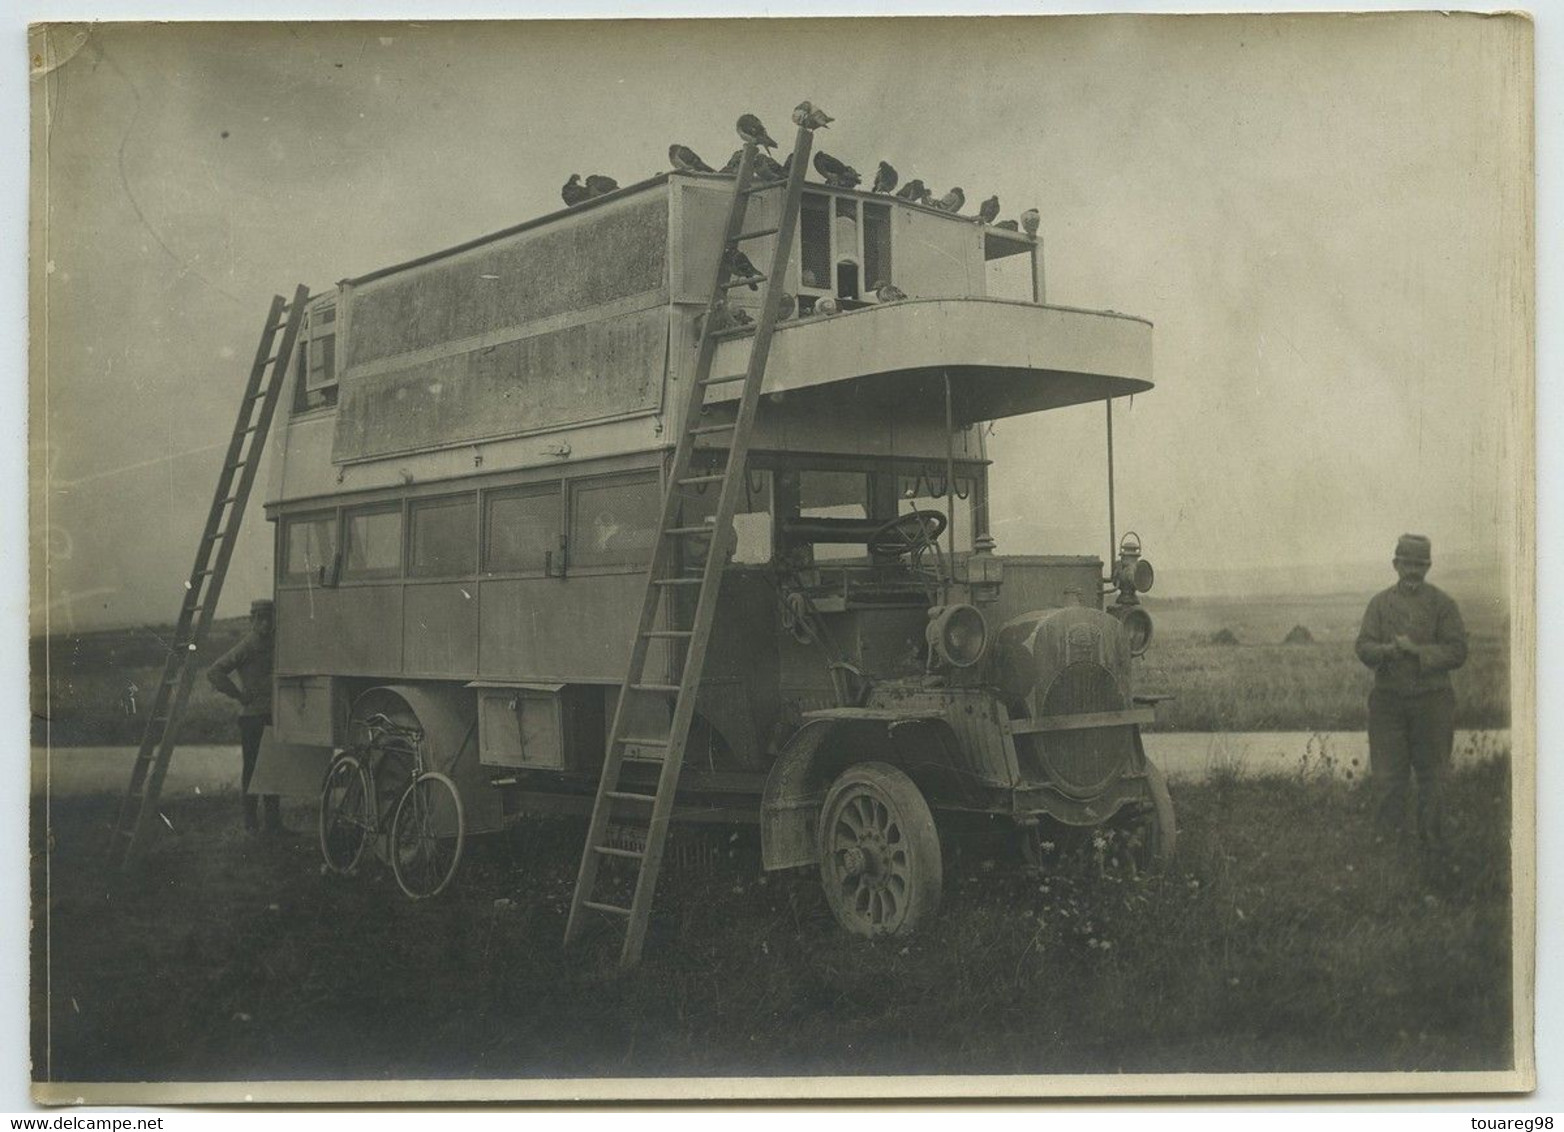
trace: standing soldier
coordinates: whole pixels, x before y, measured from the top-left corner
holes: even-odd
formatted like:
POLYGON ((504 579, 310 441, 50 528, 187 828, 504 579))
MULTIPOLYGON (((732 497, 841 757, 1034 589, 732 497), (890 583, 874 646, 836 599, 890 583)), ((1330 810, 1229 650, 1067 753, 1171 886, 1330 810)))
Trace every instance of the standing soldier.
POLYGON ((1467 655, 1466 633, 1456 601, 1424 580, 1431 563, 1431 542, 1424 536, 1407 534, 1398 540, 1393 562, 1399 581, 1373 597, 1367 607, 1355 648, 1360 661, 1375 670, 1375 682, 1369 698, 1370 765, 1374 777, 1382 782, 1383 798, 1376 818, 1382 829, 1403 830, 1411 775, 1416 772, 1418 791, 1417 824, 1419 839, 1427 845, 1443 839, 1441 787, 1453 747, 1454 697, 1449 672, 1463 664, 1467 655))
MULTIPOLYGON (((241 708, 238 719, 242 750, 242 784, 246 830, 254 832, 258 826, 258 800, 249 790, 265 728, 271 723, 272 693, 274 606, 270 599, 252 601, 250 630, 236 646, 216 661, 207 671, 208 682, 219 692, 239 702, 241 708), (241 684, 235 685, 231 675, 237 672, 241 684)), ((265 832, 278 832, 282 830, 278 795, 265 795, 265 832)))

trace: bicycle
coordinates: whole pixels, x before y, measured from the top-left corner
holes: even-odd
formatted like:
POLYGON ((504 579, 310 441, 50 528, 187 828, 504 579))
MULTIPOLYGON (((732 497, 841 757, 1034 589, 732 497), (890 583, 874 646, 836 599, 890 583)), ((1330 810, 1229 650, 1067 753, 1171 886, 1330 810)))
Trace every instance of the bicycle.
POLYGON ((368 737, 364 743, 347 748, 332 761, 323 782, 319 815, 319 839, 327 868, 344 875, 354 873, 372 839, 387 835, 386 852, 399 887, 412 900, 435 897, 450 883, 461 860, 465 838, 464 808, 456 785, 447 775, 426 766, 422 728, 398 723, 380 712, 361 721, 368 737), (398 792, 394 787, 382 797, 378 780, 399 782, 405 777, 408 784, 398 792), (392 816, 388 827, 384 821, 387 810, 392 816), (394 810, 387 803, 395 797, 394 810))

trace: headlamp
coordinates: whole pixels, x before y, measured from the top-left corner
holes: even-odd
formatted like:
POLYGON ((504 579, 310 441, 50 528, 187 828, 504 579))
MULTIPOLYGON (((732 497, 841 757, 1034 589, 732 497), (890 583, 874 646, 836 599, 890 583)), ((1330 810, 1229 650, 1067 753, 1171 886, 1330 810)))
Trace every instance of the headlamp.
POLYGON ((977 663, 985 652, 988 634, 986 620, 978 609, 966 604, 931 607, 926 632, 931 662, 958 668, 967 668, 977 663))

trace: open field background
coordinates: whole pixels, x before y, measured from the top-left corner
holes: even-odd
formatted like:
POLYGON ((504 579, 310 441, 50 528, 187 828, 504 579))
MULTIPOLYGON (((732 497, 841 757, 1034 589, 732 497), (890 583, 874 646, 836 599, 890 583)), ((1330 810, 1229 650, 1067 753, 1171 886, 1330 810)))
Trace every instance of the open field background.
MULTIPOLYGON (((946 903, 920 936, 872 942, 847 938, 833 925, 812 870, 761 874, 752 833, 708 833, 692 843, 705 863, 671 869, 662 885, 645 963, 623 979, 602 975, 602 948, 566 953, 559 947, 582 828, 572 820, 530 821, 510 834, 476 841, 454 888, 435 902, 409 903, 377 863, 353 879, 322 875, 310 835, 263 842, 238 835, 236 796, 180 797, 166 811, 174 829, 139 873, 126 877, 101 868, 102 834, 116 800, 109 794, 56 799, 50 828, 34 813, 33 1073, 58 1081, 682 1074, 1399 1070, 1503 1068, 1510 1065, 1509 761, 1505 754, 1457 771, 1450 792, 1454 836, 1442 856, 1373 841, 1365 789, 1316 770, 1263 778, 1223 774, 1176 791, 1182 841, 1175 867, 1155 878, 1104 878, 1087 860, 1044 873, 1027 869, 997 834, 947 840, 946 903)), ((302 828, 311 816, 299 808, 286 816, 302 828)))
MULTIPOLYGON (((1373 677, 1352 652, 1367 594, 1244 600, 1148 598, 1146 605, 1157 623, 1152 647, 1137 669, 1137 690, 1173 694, 1159 709, 1158 729, 1188 731, 1271 731, 1360 730, 1366 725, 1366 696, 1373 677), (1300 625, 1313 640, 1300 644, 1283 644, 1287 634, 1300 625)), ((63 746, 134 745, 140 740, 144 717, 128 717, 121 702, 127 684, 139 686, 138 708, 144 713, 160 678, 169 627, 115 630, 34 640, 32 652, 33 742, 63 746)), ((1509 638, 1502 604, 1469 598, 1461 603, 1472 643, 1467 665, 1455 674, 1458 729, 1501 728, 1509 725, 1509 638)), ((235 742, 234 706, 197 677, 180 737, 187 743, 235 742)), ((243 618, 217 622, 203 656, 215 658, 238 641, 247 627, 243 618)))

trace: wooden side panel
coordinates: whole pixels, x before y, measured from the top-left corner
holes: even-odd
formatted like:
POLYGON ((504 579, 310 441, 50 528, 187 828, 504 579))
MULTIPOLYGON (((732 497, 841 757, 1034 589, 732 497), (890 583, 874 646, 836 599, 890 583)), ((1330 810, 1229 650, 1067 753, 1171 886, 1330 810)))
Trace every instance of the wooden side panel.
POLYGON ((379 360, 596 306, 665 286, 668 194, 660 189, 644 198, 626 201, 622 206, 599 208, 462 253, 423 264, 357 286, 351 289, 351 319, 341 349, 345 371, 379 360))
POLYGON ((620 683, 628 664, 630 642, 644 589, 644 573, 569 577, 565 578, 498 579, 479 582, 483 612, 480 629, 479 675, 485 679, 549 682, 620 683))
POLYGON ((894 273, 897 284, 910 298, 942 298, 981 297, 985 291, 985 271, 982 258, 981 234, 975 225, 952 222, 949 218, 904 208, 893 208, 892 213, 892 239, 894 273))
POLYGON ((474 581, 408 585, 405 590, 403 631, 405 674, 432 677, 471 678, 477 671, 479 610, 479 593, 474 581))
POLYGON ((421 450, 460 445, 657 409, 661 405, 667 349, 668 322, 665 308, 659 305, 463 351, 415 361, 406 366, 372 374, 344 376, 331 458, 339 464, 421 450))
POLYGON ((358 586, 335 588, 285 589, 277 591, 276 667, 280 673, 328 673, 342 675, 387 675, 402 671, 402 586, 398 583, 380 586, 358 586))
MULTIPOLYGON (((732 182, 704 183, 679 182, 678 246, 672 265, 672 301, 705 304, 710 297, 720 240, 724 232, 732 191, 732 182)), ((746 207, 744 227, 747 231, 777 227, 784 193, 779 185, 777 190, 751 196, 746 207)), ((774 255, 775 237, 744 241, 741 251, 763 272, 774 255)), ((728 293, 733 305, 759 307, 762 292, 739 288, 728 293)), ((797 265, 796 243, 791 262, 797 265)))

